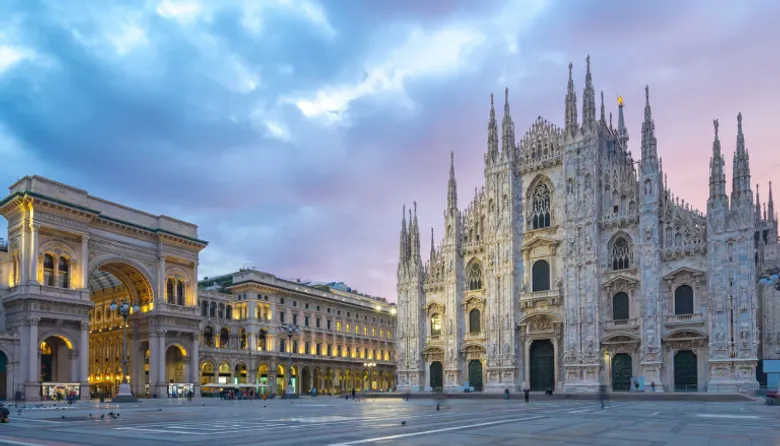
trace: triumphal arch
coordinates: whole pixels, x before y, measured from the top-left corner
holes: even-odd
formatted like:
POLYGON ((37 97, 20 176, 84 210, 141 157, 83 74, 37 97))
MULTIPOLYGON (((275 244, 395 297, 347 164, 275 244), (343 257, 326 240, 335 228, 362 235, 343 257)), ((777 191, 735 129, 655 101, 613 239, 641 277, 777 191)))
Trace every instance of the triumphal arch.
POLYGON ((127 318, 128 364, 126 377, 135 396, 165 397, 171 383, 198 386, 198 338, 200 317, 197 302, 198 254, 208 243, 199 239, 196 225, 161 215, 154 215, 89 195, 86 191, 37 176, 23 178, 11 186, 9 195, 0 202, 0 212, 9 221, 6 248, 0 255, 0 353, 6 360, 6 394, 8 398, 23 396, 27 401, 56 398, 68 393, 76 393, 83 397, 115 394, 122 379, 123 317, 109 304, 126 302, 140 307, 127 318))

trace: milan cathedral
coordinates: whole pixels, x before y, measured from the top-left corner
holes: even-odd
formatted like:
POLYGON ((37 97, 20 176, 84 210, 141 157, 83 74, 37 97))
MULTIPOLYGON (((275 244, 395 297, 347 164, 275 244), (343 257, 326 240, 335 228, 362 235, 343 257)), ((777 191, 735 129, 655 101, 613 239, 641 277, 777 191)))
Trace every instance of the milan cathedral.
MULTIPOLYGON (((485 185, 460 209, 453 155, 450 164, 443 240, 436 243, 432 230, 430 258, 422 261, 416 205, 402 215, 398 272, 398 391, 486 391, 558 389, 567 392, 593 392, 603 385, 614 391, 642 385, 648 390, 728 392, 756 388, 762 331, 761 308, 775 292, 764 292, 757 281, 770 253, 777 252, 778 230, 770 182, 767 202, 762 206, 757 188, 753 193, 741 112, 736 118, 736 138, 730 196, 726 189, 726 167, 716 119, 709 168, 709 195, 706 215, 670 192, 658 153, 649 90, 646 86, 639 161, 632 156, 620 97, 616 128, 605 112, 603 91, 599 111, 588 57, 580 120, 571 63, 565 102, 565 124, 562 129, 539 116, 522 138, 516 139, 507 90, 500 130, 491 96, 486 153, 484 157, 485 185)), ((764 340, 772 340, 779 328, 767 323, 764 340)))

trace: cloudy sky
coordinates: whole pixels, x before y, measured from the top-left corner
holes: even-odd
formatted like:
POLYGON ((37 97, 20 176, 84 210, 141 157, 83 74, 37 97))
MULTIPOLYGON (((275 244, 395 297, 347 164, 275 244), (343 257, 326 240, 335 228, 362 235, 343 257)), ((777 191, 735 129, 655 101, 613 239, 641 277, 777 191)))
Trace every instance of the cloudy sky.
POLYGON ((778 168, 777 120, 780 115, 779 1, 665 0, 639 3, 620 0, 390 0, 183 0, 113 1, 5 0, 0 3, 0 184, 9 185, 22 175, 37 174, 84 188, 94 195, 196 223, 210 246, 201 254, 201 276, 230 272, 246 264, 286 277, 343 281, 362 291, 394 298, 401 205, 417 200, 423 235, 423 253, 429 252, 429 226, 441 232, 450 151, 454 151, 461 198, 469 197, 481 183, 490 93, 509 88, 513 117, 521 135, 539 114, 562 126, 568 62, 573 61, 579 98, 583 95, 585 56, 590 53, 596 90, 603 90, 613 111, 617 94, 624 95, 632 149, 638 154, 645 84, 649 84, 661 156, 674 192, 705 209, 713 118, 718 117, 728 165, 735 146, 736 114, 742 111, 754 182, 760 182, 763 194, 778 168))

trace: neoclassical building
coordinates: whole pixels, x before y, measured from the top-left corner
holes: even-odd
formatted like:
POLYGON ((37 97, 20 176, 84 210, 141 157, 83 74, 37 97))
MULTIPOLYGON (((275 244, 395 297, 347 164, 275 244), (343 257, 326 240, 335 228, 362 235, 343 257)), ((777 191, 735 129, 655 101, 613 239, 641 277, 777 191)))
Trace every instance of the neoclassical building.
POLYGON ((254 269, 243 269, 237 273, 201 280, 199 293, 202 336, 200 366, 201 384, 261 384, 269 386, 277 394, 283 393, 289 381, 289 372, 297 393, 308 393, 315 387, 319 393, 334 394, 356 390, 386 391, 395 388, 395 357, 393 337, 396 323, 396 308, 384 299, 363 295, 341 284, 313 284, 283 279, 254 269), (291 337, 281 331, 282 324, 294 324, 300 331, 291 337))
POLYGON ((0 212, 8 221, 8 235, 0 244, 0 400, 21 397, 33 401, 74 392, 80 395, 115 394, 122 379, 123 318, 109 305, 125 301, 140 306, 128 319, 128 379, 132 390, 138 397, 160 397, 193 389, 197 396, 202 382, 273 384, 275 377, 286 372, 287 345, 279 339, 278 330, 284 316, 304 329, 294 345, 312 346, 311 352, 300 350, 293 357, 293 377, 301 370, 304 383, 322 382, 322 388, 343 389, 349 377, 351 383, 374 387, 393 385, 393 342, 394 308, 384 301, 349 292, 292 284, 265 273, 246 271, 219 278, 219 285, 198 290, 198 254, 208 243, 198 238, 197 226, 170 217, 153 215, 89 195, 86 191, 37 176, 23 178, 11 186, 9 195, 0 201, 0 212), (341 326, 361 327, 362 332, 341 331, 341 326), (316 326, 305 325, 316 318, 316 326))
POLYGON ((437 243, 431 232, 431 254, 424 263, 420 251, 420 231, 415 209, 402 217, 398 274, 399 321, 398 358, 399 390, 422 391, 439 388, 455 392, 468 385, 478 390, 500 391, 528 386, 535 391, 553 387, 568 392, 595 391, 601 383, 614 390, 627 390, 633 376, 662 390, 693 390, 723 392, 756 388, 758 359, 776 356, 775 350, 760 349, 761 340, 780 343, 775 290, 758 285, 759 274, 776 265, 778 230, 770 183, 768 202, 763 204, 751 189, 750 169, 741 113, 730 127, 735 138, 730 195, 726 189, 726 171, 719 122, 715 120, 709 171, 709 196, 706 215, 671 192, 659 157, 648 87, 645 91, 639 160, 630 153, 622 97, 618 98, 617 126, 605 111, 603 92, 599 108, 588 58, 580 116, 570 64, 563 128, 539 117, 522 136, 516 139, 507 90, 500 128, 491 96, 484 170, 485 182, 463 209, 459 207, 454 162, 451 158, 443 239, 437 243))

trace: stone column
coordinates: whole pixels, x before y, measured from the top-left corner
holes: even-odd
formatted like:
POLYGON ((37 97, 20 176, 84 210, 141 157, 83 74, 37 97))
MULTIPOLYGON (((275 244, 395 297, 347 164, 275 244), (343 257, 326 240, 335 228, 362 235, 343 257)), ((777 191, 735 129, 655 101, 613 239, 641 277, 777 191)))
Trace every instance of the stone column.
POLYGON ((83 235, 81 245, 81 259, 79 260, 81 265, 81 278, 82 284, 81 288, 88 291, 89 283, 89 264, 88 247, 89 235, 83 235))
POLYGON ((201 388, 200 373, 199 348, 199 342, 200 334, 195 332, 192 336, 192 341, 190 351, 190 380, 193 384, 193 395, 199 397, 200 395, 200 386, 201 388))
POLYGON ((128 373, 130 376, 130 386, 137 398, 144 393, 143 388, 144 374, 143 367, 139 367, 139 364, 143 364, 143 355, 141 351, 140 340, 139 336, 134 333, 128 334, 128 357, 129 355, 128 373))
POLYGON ((79 337, 79 342, 78 373, 76 380, 80 385, 80 391, 81 399, 86 400, 90 399, 89 370, 89 321, 81 321, 80 325, 81 329, 79 337))
POLYGON ((149 393, 152 397, 156 392, 156 386, 159 379, 159 370, 158 365, 160 344, 159 341, 159 334, 155 331, 151 331, 149 335, 149 393))
MULTIPOLYGON (((32 284, 41 284, 38 280, 38 263, 39 255, 38 257, 39 239, 39 224, 32 224, 31 227, 31 235, 32 233, 30 250, 31 260, 31 271, 29 281, 32 284)), ((57 267, 55 264, 55 268, 57 267)))
POLYGON ((556 390, 558 388, 559 378, 559 369, 560 365, 558 351, 559 353, 559 346, 558 337, 556 336, 551 339, 553 345, 554 353, 554 386, 556 390))
POLYGON ((26 401, 36 401, 40 400, 40 365, 39 360, 40 348, 40 344, 38 340, 38 326, 39 318, 31 317, 26 319, 28 337, 27 340, 27 358, 22 360, 22 363, 27 362, 27 378, 25 384, 24 395, 26 401))
MULTIPOLYGON (((159 257, 158 267, 158 271, 157 296, 157 302, 165 302, 165 291, 166 285, 165 274, 166 264, 165 257, 161 254, 159 257)), ((161 249, 161 246, 158 248, 161 249)))
POLYGON ((524 367, 523 386, 526 388, 530 388, 530 351, 533 340, 527 337, 524 344, 524 367))
POLYGON ((29 280, 30 258, 30 237, 28 233, 28 228, 26 222, 29 221, 25 218, 23 218, 24 223, 21 228, 21 254, 20 277, 17 278, 18 283, 15 285, 23 285, 27 284, 29 280))
POLYGON ((162 389, 165 395, 167 395, 166 363, 165 358, 166 360, 166 331, 161 329, 158 333, 158 337, 159 345, 157 362, 158 372, 158 384, 161 384, 162 389))

